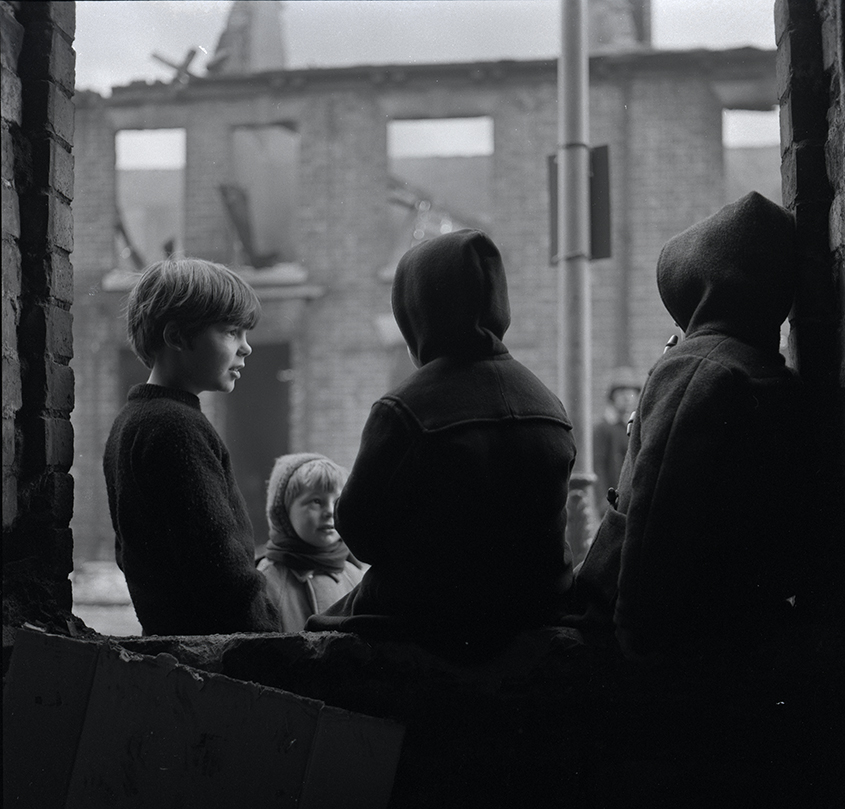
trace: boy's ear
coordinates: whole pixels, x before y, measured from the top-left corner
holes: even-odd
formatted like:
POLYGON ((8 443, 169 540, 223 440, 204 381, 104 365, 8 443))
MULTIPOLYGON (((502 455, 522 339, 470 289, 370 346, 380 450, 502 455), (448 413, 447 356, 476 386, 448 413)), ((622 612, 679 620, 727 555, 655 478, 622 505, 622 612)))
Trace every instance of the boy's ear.
POLYGON ((176 350, 181 350, 186 346, 186 341, 178 326, 175 321, 170 321, 164 326, 163 333, 163 337, 165 345, 176 350))

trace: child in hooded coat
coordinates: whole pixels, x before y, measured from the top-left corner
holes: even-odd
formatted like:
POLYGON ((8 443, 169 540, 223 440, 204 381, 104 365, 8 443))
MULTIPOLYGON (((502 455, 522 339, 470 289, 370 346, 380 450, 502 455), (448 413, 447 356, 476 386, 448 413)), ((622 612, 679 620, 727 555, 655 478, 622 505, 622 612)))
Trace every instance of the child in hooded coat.
POLYGON ((803 575, 793 552, 800 543, 802 453, 802 397, 799 380, 779 352, 780 326, 791 309, 797 274, 794 219, 789 212, 753 191, 668 241, 656 265, 658 288, 665 306, 685 335, 680 344, 667 350, 652 368, 640 398, 621 475, 616 506, 606 513, 598 534, 575 580, 580 614, 574 625, 614 630, 623 652, 630 658, 655 660, 670 650, 711 637, 751 645, 763 630, 789 617, 790 599, 799 592, 803 575))
POLYGON ((280 614, 280 631, 290 633, 302 631, 308 617, 327 608, 351 591, 362 580, 363 568, 335 530, 333 513, 335 500, 346 478, 346 471, 325 456, 313 453, 281 455, 275 462, 268 485, 266 510, 269 529, 269 536, 264 555, 257 567, 267 580, 267 593, 280 614))
POLYGON ((328 612, 308 619, 307 630, 335 630, 415 640, 443 654, 489 653, 522 630, 555 623, 564 611, 564 601, 572 580, 572 557, 565 539, 567 486, 576 453, 571 426, 563 405, 535 375, 513 358, 501 340, 510 322, 506 278, 499 250, 484 232, 462 229, 424 242, 407 251, 397 266, 392 293, 394 315, 418 370, 374 404, 363 432, 359 453, 336 507, 337 528, 357 557, 372 565, 357 588, 328 612))

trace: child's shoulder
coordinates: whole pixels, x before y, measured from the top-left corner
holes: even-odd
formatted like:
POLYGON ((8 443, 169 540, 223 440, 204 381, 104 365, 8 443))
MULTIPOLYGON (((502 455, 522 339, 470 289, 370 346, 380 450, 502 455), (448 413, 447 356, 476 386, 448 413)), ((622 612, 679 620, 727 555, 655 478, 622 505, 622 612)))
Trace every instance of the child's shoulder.
POLYGON ((197 398, 180 392, 167 389, 151 390, 157 386, 146 385, 133 388, 130 392, 128 400, 115 422, 115 429, 143 435, 146 440, 189 442, 198 439, 220 441, 211 424, 201 411, 197 398))
POLYGON ((123 411, 129 414, 154 411, 164 417, 188 419, 204 418, 198 397, 193 394, 171 388, 166 388, 158 385, 140 384, 130 389, 123 411))
POLYGON ((194 403, 180 392, 149 385, 140 385, 131 389, 121 413, 127 418, 146 419, 152 414, 165 422, 172 421, 194 421, 203 417, 198 400, 194 403))
POLYGON ((687 339, 665 352, 655 364, 654 369, 666 369, 683 372, 685 369, 695 367, 709 374, 716 374, 739 381, 746 381, 760 376, 791 377, 791 372, 786 366, 784 357, 776 350, 772 349, 767 350, 730 335, 717 333, 708 333, 687 339))

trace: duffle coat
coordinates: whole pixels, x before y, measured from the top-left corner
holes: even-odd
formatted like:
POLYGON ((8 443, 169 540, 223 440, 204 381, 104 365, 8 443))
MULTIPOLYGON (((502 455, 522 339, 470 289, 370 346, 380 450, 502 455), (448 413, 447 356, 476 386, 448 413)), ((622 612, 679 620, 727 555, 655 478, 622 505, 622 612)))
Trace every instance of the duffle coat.
POLYGON ((796 268, 793 217, 780 207, 753 192, 667 242, 658 261, 658 285, 665 307, 686 334, 677 346, 667 349, 651 370, 639 402, 620 479, 617 508, 609 510, 576 580, 579 603, 595 626, 605 619, 638 655, 661 652, 695 638, 753 632, 782 615, 801 586, 802 568, 795 550, 801 544, 802 478, 806 477, 802 456, 802 393, 798 378, 779 352, 779 326, 789 313, 795 285, 796 268))
POLYGON ((499 250, 483 232, 464 230, 427 241, 409 251, 399 263, 393 289, 393 312, 413 356, 420 362, 418 370, 374 404, 364 429, 359 452, 336 508, 336 527, 357 558, 371 565, 357 589, 325 614, 311 618, 306 628, 378 633, 455 646, 503 642, 522 629, 555 622, 564 610, 564 600, 572 580, 572 558, 565 539, 567 490, 576 450, 570 421, 562 404, 535 375, 510 355, 501 340, 509 322, 507 287, 499 250))

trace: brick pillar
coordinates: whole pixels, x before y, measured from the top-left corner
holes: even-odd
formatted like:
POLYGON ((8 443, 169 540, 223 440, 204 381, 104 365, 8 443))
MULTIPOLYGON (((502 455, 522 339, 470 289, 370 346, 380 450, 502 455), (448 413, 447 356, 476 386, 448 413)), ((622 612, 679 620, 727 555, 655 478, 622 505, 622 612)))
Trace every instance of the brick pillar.
POLYGON ((808 447, 811 454, 806 472, 812 493, 806 532, 795 552, 801 558, 819 559, 808 604, 813 615, 825 619, 845 615, 841 572, 845 567, 845 542, 841 539, 845 515, 845 355, 843 344, 843 296, 845 289, 845 110, 843 106, 843 13, 840 0, 778 0, 775 10, 784 205, 795 212, 800 254, 799 285, 791 318, 790 352, 807 389, 810 407, 808 447))
POLYGON ((13 134, 19 130, 22 120, 21 83, 17 73, 17 61, 23 45, 24 28, 15 18, 11 7, 6 2, 0 6, 0 60, 2 71, 2 103, 0 107, 2 143, 2 410, 2 449, 3 483, 2 516, 5 548, 5 535, 7 528, 14 524, 18 513, 18 487, 17 482, 18 460, 15 419, 22 406, 21 366, 17 348, 17 328, 20 321, 21 290, 20 219, 18 195, 15 184, 16 152, 13 134))
POLYGON ((73 249, 72 199, 75 56, 72 46, 75 28, 75 6, 69 2, 0 2, 2 33, 3 310, 3 518, 4 624, 49 610, 52 599, 59 610, 71 609, 71 589, 67 577, 72 568, 72 539, 69 527, 73 498, 73 482, 68 472, 73 458, 73 436, 69 417, 74 403, 74 384, 69 362, 72 356, 71 305, 73 296, 72 269, 69 256, 73 249), (23 579, 31 584, 15 589, 23 579))

